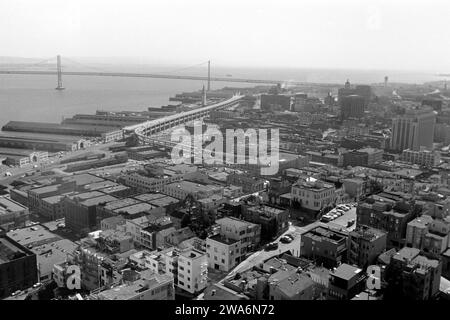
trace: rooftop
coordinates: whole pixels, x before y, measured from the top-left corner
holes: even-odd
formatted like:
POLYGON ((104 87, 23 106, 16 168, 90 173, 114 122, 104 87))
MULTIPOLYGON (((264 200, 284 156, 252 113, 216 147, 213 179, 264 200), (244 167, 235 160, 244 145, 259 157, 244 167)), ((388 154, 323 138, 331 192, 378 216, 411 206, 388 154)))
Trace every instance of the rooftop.
POLYGON ((81 174, 79 174, 66 177, 63 178, 63 181, 75 181, 78 186, 91 184, 100 182, 104 181, 104 179, 91 174, 85 173, 81 174))
POLYGON ((246 228, 256 226, 256 224, 243 220, 233 217, 226 217, 216 220, 216 224, 218 224, 222 226, 225 225, 233 225, 238 229, 246 228))
POLYGON ((293 298, 301 292, 308 288, 312 287, 315 284, 309 275, 310 274, 298 272, 295 269, 290 271, 279 271, 269 277, 269 281, 272 285, 277 286, 279 290, 283 292, 287 296, 293 298))
POLYGON ((394 172, 392 173, 395 175, 399 176, 403 178, 411 179, 415 179, 420 175, 424 172, 423 171, 415 169, 401 169, 394 172))
POLYGON ((365 239, 370 241, 378 239, 381 237, 386 236, 386 233, 383 231, 378 229, 372 228, 365 226, 361 226, 354 230, 349 234, 352 236, 358 236, 365 239))
POLYGON ((329 240, 335 242, 344 242, 346 241, 346 237, 342 234, 332 230, 319 226, 307 232, 303 235, 303 238, 307 236, 316 240, 316 241, 320 241, 324 239, 329 240))
POLYGON ((237 240, 231 239, 219 234, 212 236, 206 239, 210 239, 226 245, 231 245, 239 242, 241 240, 237 240))
POLYGON ((6 214, 12 212, 16 212, 26 210, 28 209, 25 207, 13 200, 8 197, 1 196, 0 199, 0 215, 6 214))
POLYGON ((180 255, 185 257, 187 258, 194 259, 205 256, 205 253, 195 249, 191 248, 187 249, 189 250, 185 250, 181 251, 180 255))
POLYGON ((180 181, 169 184, 167 186, 172 188, 176 188, 184 191, 190 193, 194 193, 209 192, 214 189, 219 187, 215 186, 209 185, 207 185, 185 180, 181 181, 180 181))
POLYGON ((328 183, 326 183, 317 179, 312 177, 307 177, 309 178, 302 178, 297 181, 293 186, 305 189, 308 189, 312 191, 320 191, 328 189, 334 188, 334 186, 328 183))
POLYGON ((139 194, 141 195, 134 196, 134 198, 143 202, 147 202, 153 200, 165 197, 167 195, 160 193, 145 193, 143 194, 139 194))
POLYGON ((138 203, 133 205, 132 205, 125 207, 124 207, 117 209, 114 210, 115 213, 120 214, 132 215, 148 211, 156 207, 152 205, 147 203, 138 203))
POLYGON ((30 254, 30 253, 24 250, 20 247, 18 246, 7 238, 5 237, 0 237, 0 265, 7 262, 17 259, 30 254))
POLYGON ((58 235, 52 233, 40 225, 36 225, 32 226, 7 232, 7 236, 9 237, 18 243, 24 246, 24 247, 31 248, 45 244, 51 243, 57 241, 61 239, 58 235))
POLYGON ((145 270, 140 273, 140 278, 135 281, 130 283, 126 283, 108 290, 103 291, 98 294, 101 299, 110 300, 127 300, 132 299, 143 292, 157 288, 173 280, 173 276, 168 274, 157 274, 149 270, 145 270))
POLYGON ((363 270, 354 266, 344 263, 343 263, 330 273, 330 275, 343 279, 348 281, 354 277, 359 275, 363 270))
POLYGON ((104 208, 108 210, 113 210, 130 206, 135 204, 140 203, 138 200, 131 198, 122 198, 124 199, 120 199, 109 202, 104 205, 104 208))
POLYGON ((107 202, 112 201, 118 199, 114 197, 109 195, 102 195, 102 196, 91 198, 88 199, 82 202, 83 205, 87 207, 90 207, 98 205, 98 204, 107 202))
POLYGON ((163 197, 151 200, 148 201, 149 204, 159 207, 163 207, 167 206, 171 204, 177 203, 180 201, 177 199, 169 196, 165 196, 163 197))

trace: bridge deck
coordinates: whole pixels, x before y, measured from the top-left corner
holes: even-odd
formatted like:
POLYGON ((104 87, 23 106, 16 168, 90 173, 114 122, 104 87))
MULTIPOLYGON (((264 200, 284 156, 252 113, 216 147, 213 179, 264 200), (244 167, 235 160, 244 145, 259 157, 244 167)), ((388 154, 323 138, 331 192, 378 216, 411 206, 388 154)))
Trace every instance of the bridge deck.
MULTIPOLYGON (((62 71, 60 75, 77 76, 89 76, 112 77, 124 77, 147 78, 172 79, 185 80, 191 80, 208 81, 208 76, 171 75, 144 73, 131 73, 109 72, 86 72, 66 71, 62 71)), ((299 86, 312 86, 316 85, 325 86, 334 86, 337 84, 325 83, 316 83, 293 81, 279 80, 257 79, 234 78, 230 77, 210 77, 209 80, 215 82, 229 82, 242 83, 265 84, 273 85, 287 83, 290 85, 299 86)), ((0 70, 0 74, 25 75, 52 75, 57 76, 57 71, 30 71, 8 70, 0 70)))

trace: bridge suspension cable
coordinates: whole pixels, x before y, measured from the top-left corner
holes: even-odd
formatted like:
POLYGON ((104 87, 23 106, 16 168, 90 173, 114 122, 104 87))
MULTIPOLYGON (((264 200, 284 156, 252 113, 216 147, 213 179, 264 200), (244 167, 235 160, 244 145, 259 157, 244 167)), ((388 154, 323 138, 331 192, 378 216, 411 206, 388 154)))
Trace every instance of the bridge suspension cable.
MULTIPOLYGON (((73 64, 89 69, 96 70, 94 71, 106 72, 110 72, 107 70, 96 67, 91 66, 83 63, 78 62, 72 59, 66 57, 62 57, 64 58, 64 61, 68 61, 72 63, 73 64)), ((62 65, 65 66, 65 64, 62 65)))
POLYGON ((169 71, 154 73, 157 74, 168 74, 182 71, 190 69, 196 67, 204 65, 208 63, 208 61, 206 61, 201 63, 193 65, 192 65, 185 67, 180 68, 171 70, 169 71))
MULTIPOLYGON (((47 63, 51 66, 56 68, 57 67, 52 64, 49 64, 49 62, 51 62, 56 58, 52 57, 51 58, 47 58, 37 62, 33 63, 22 64, 18 64, 16 68, 19 69, 27 69, 37 67, 46 63, 47 63)), ((13 67, 9 64, 6 64, 5 66, 6 68, 10 68, 13 67)))

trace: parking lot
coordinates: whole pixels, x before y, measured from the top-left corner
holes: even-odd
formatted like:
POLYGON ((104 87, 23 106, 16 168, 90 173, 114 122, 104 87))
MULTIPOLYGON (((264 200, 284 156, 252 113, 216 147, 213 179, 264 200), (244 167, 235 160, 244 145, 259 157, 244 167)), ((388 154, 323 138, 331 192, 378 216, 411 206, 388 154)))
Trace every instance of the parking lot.
MULTIPOLYGON (((328 222, 320 221, 323 223, 335 229, 338 229, 350 231, 354 230, 356 226, 356 206, 350 204, 352 208, 347 211, 346 211, 340 216, 328 222), (353 223, 349 222, 353 221, 353 223)), ((335 210, 332 210, 331 213, 335 212, 335 210)))

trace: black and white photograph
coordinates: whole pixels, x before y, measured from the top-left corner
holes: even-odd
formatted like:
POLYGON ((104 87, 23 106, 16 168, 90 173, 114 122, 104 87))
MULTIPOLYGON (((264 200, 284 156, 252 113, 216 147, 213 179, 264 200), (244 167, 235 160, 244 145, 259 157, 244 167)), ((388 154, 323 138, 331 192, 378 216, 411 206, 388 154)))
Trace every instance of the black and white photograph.
POLYGON ((288 319, 314 300, 316 312, 343 305, 342 315, 351 315, 354 301, 386 304, 422 300, 448 302, 450 295, 450 4, 447 0, 253 0, 0 0, 0 301, 0 307, 22 299, 14 306, 15 314, 25 307, 26 300, 69 304, 58 319, 80 303, 96 307, 107 301, 147 300, 140 303, 162 314, 154 319, 229 318, 267 317, 288 319))

